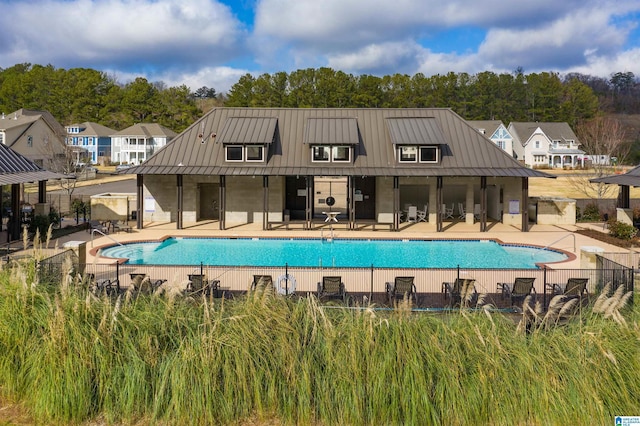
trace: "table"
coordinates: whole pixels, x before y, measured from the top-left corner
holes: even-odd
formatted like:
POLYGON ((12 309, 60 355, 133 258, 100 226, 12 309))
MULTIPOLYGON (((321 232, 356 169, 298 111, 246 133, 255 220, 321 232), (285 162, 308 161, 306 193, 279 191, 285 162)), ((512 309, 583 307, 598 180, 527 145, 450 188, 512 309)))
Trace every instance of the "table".
POLYGON ((337 216, 341 213, 339 212, 330 211, 328 212, 321 212, 327 216, 325 220, 325 222, 338 222, 337 216))

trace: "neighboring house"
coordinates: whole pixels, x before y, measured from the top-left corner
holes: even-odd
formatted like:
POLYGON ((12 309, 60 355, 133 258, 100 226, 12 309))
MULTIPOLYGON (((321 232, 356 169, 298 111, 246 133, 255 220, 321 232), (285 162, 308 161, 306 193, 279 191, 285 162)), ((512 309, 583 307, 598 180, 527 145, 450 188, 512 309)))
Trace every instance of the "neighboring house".
POLYGON ((155 123, 140 123, 129 127, 121 131, 111 135, 111 161, 117 163, 123 163, 136 165, 140 164, 153 155, 156 151, 164 146, 177 135, 174 131, 155 123))
POLYGON ((0 142, 39 166, 45 169, 56 171, 62 171, 62 164, 67 155, 67 149, 65 143, 66 132, 64 128, 49 112, 21 109, 9 114, 0 114, 0 142))
POLYGON ((480 232, 488 231, 488 221, 506 223, 528 231, 528 177, 551 177, 524 166, 498 147, 450 109, 428 108, 385 109, 247 108, 214 108, 141 165, 128 168, 125 173, 138 175, 137 226, 142 229, 145 220, 156 222, 176 222, 176 229, 183 229, 183 222, 218 221, 219 228, 257 222, 266 230, 275 222, 291 220, 309 229, 330 219, 329 214, 339 213, 339 221, 356 230, 361 223, 386 224, 393 230, 399 229, 403 205, 427 206, 427 218, 442 233, 446 207, 455 206, 457 216, 469 224, 479 223, 480 232))
POLYGON ((472 127, 476 128, 479 132, 487 137, 508 154, 513 156, 513 138, 501 120, 494 120, 476 121, 468 120, 468 122, 472 127))
POLYGON ((115 130, 94 122, 85 122, 80 124, 74 124, 66 127, 67 135, 66 142, 77 155, 76 160, 77 163, 83 162, 93 164, 99 163, 100 157, 104 157, 108 160, 111 160, 111 135, 115 133, 115 130))
POLYGON ((515 157, 529 167, 558 168, 584 166, 585 152, 579 148, 580 144, 575 134, 567 123, 537 122, 511 122, 507 128, 514 140, 513 145, 515 157))

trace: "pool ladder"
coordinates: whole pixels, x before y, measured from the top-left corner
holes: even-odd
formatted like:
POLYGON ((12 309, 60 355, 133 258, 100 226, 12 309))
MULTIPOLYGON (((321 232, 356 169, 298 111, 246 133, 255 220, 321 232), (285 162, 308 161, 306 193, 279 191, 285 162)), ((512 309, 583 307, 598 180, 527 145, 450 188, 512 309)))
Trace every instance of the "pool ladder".
POLYGON ((555 244, 568 237, 573 237, 573 251, 575 254, 576 250, 576 238, 574 233, 570 233, 570 234, 565 235, 553 242, 544 247, 543 250, 544 250, 555 244))
POLYGON ((108 235, 98 229, 92 229, 91 232, 91 246, 93 249, 93 243, 94 235, 96 232, 106 237, 114 242, 118 245, 123 246, 123 244, 117 241, 108 235))
MULTIPOLYGON (((330 232, 330 237, 327 237, 326 240, 329 241, 333 241, 334 237, 333 227, 331 227, 330 232)), ((321 229, 321 241, 323 241, 325 239, 323 233, 324 235, 324 229, 321 229)))

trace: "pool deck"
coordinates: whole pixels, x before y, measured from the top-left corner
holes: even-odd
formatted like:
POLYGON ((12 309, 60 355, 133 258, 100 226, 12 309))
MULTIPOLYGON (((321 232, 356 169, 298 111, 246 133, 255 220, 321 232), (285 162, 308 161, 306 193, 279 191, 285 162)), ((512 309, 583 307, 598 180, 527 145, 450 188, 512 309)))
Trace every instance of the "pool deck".
POLYGON ((130 232, 111 233, 105 236, 84 231, 71 234, 51 243, 60 246, 69 241, 87 241, 87 263, 113 263, 113 259, 104 258, 95 256, 96 249, 102 246, 133 241, 143 241, 156 240, 171 236, 224 237, 259 238, 275 237, 280 238, 326 238, 330 237, 337 238, 428 239, 494 239, 507 243, 523 244, 544 247, 548 246, 566 251, 575 255, 573 260, 556 264, 559 269, 580 269, 580 247, 598 247, 607 252, 628 252, 628 250, 602 242, 573 232, 579 229, 594 229, 602 231, 602 224, 584 224, 556 226, 550 225, 532 225, 530 231, 525 234, 515 227, 498 223, 492 224, 488 232, 478 232, 479 224, 471 225, 460 222, 445 223, 445 232, 436 232, 435 224, 425 223, 403 223, 399 232, 378 229, 374 231, 369 225, 359 230, 347 230, 342 222, 332 228, 327 225, 315 230, 304 230, 299 228, 263 230, 261 222, 236 226, 223 231, 218 229, 218 221, 209 221, 191 225, 186 223, 183 230, 175 230, 175 223, 146 223, 143 230, 135 229, 135 222, 129 222, 133 226, 130 232))

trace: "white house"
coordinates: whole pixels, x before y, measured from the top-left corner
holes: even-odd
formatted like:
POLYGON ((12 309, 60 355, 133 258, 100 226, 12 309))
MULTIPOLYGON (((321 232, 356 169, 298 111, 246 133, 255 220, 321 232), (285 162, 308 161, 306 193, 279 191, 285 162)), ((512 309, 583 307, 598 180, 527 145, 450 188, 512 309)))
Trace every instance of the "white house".
POLYGON ((513 157, 513 138, 501 120, 468 120, 467 122, 473 127, 492 141, 499 147, 513 157))
POLYGON ((129 127, 111 136, 111 161, 117 163, 125 163, 134 165, 138 165, 145 161, 152 155, 174 138, 177 134, 173 131, 156 123, 140 123, 129 127))
POLYGON ((529 167, 546 167, 559 168, 584 166, 585 151, 579 149, 580 145, 574 132, 566 122, 561 123, 543 122, 511 122, 508 127, 508 131, 513 137, 513 143, 514 157, 529 167))

